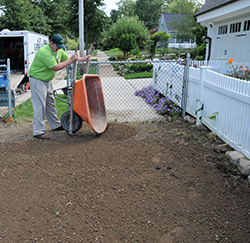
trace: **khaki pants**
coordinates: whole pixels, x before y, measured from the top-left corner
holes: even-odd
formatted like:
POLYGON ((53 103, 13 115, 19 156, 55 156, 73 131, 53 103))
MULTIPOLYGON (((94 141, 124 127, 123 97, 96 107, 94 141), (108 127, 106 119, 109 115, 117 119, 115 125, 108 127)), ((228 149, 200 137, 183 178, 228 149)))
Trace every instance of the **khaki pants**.
POLYGON ((29 79, 32 98, 32 103, 34 112, 33 129, 33 136, 37 135, 42 134, 45 132, 45 119, 46 117, 49 123, 49 124, 52 129, 55 129, 61 126, 60 120, 58 119, 57 114, 55 103, 55 98, 53 94, 53 87, 51 82, 46 82, 30 77, 29 79))

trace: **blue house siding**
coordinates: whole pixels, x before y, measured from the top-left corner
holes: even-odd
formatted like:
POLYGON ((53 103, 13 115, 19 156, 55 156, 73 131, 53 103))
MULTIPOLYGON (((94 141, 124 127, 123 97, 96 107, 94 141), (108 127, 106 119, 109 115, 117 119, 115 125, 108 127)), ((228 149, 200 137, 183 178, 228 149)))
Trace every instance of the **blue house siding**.
MULTIPOLYGON (((187 14, 182 14, 166 13, 162 12, 159 22, 158 32, 163 31, 164 31, 171 35, 172 37, 169 41, 169 47, 177 47, 192 48, 195 46, 195 42, 194 44, 190 39, 189 41, 183 40, 177 40, 174 36, 176 31, 172 25, 175 22, 177 22, 188 16, 187 14), (186 45, 181 46, 182 43, 188 44, 186 45), (175 45, 176 46, 171 46, 171 44, 175 45)), ((159 43, 160 45, 162 44, 160 43, 159 43)))

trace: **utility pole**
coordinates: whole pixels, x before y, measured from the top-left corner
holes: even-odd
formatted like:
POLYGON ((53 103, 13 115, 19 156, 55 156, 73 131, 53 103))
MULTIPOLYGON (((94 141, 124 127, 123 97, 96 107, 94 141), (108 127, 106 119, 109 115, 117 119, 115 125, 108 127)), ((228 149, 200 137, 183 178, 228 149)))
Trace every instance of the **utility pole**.
POLYGON ((84 57, 84 0, 79 0, 79 43, 80 53, 80 57, 84 57))

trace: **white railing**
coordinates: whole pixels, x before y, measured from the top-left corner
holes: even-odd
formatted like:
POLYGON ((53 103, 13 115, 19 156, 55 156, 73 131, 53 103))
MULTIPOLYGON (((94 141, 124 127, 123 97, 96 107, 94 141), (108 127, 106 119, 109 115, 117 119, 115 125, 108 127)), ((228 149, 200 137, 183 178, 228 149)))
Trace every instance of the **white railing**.
POLYGON ((168 46, 170 48, 193 48, 197 45, 194 43, 169 43, 168 46))

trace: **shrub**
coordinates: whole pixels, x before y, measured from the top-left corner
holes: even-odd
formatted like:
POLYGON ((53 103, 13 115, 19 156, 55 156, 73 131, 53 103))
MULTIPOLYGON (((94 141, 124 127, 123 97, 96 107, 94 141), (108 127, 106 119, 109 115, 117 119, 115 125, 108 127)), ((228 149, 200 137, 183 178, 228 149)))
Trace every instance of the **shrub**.
POLYGON ((118 61, 122 61, 126 60, 127 57, 128 56, 121 53, 119 53, 115 56, 118 61))
POLYGON ((119 41, 119 46, 118 44, 119 49, 123 51, 124 55, 127 55, 125 54, 129 52, 133 49, 136 48, 136 36, 133 34, 124 34, 124 33, 120 36, 119 41))
POLYGON ((206 50, 206 44, 205 43, 200 46, 196 48, 196 55, 199 56, 204 56, 205 58, 206 50))
POLYGON ((110 61, 115 61, 116 59, 116 57, 115 56, 111 56, 107 59, 110 61))
POLYGON ((76 46, 78 47, 79 45, 79 40, 78 39, 74 40, 76 39, 72 39, 68 38, 67 49, 70 50, 75 50, 76 46))
POLYGON ((134 72, 145 72, 152 71, 153 69, 153 64, 141 63, 134 63, 136 64, 131 64, 129 68, 131 70, 134 72))
POLYGON ((114 48, 112 47, 117 47, 117 43, 119 43, 119 38, 120 38, 122 34, 132 34, 136 36, 136 42, 139 47, 139 48, 143 48, 144 44, 144 41, 146 41, 148 37, 148 33, 143 22, 139 21, 138 17, 124 17, 119 19, 118 19, 116 23, 114 23, 108 31, 104 32, 103 39, 102 44, 103 42, 103 46, 108 47, 110 47, 105 49, 107 49, 114 48))
POLYGON ((150 49, 150 54, 155 55, 156 51, 156 47, 158 42, 161 42, 165 48, 167 48, 170 36, 169 34, 164 31, 159 31, 161 32, 156 32, 149 37, 150 42, 146 45, 150 45, 149 51, 150 49))
POLYGON ((131 50, 131 54, 135 56, 140 56, 140 50, 138 46, 135 46, 137 47, 131 50))

